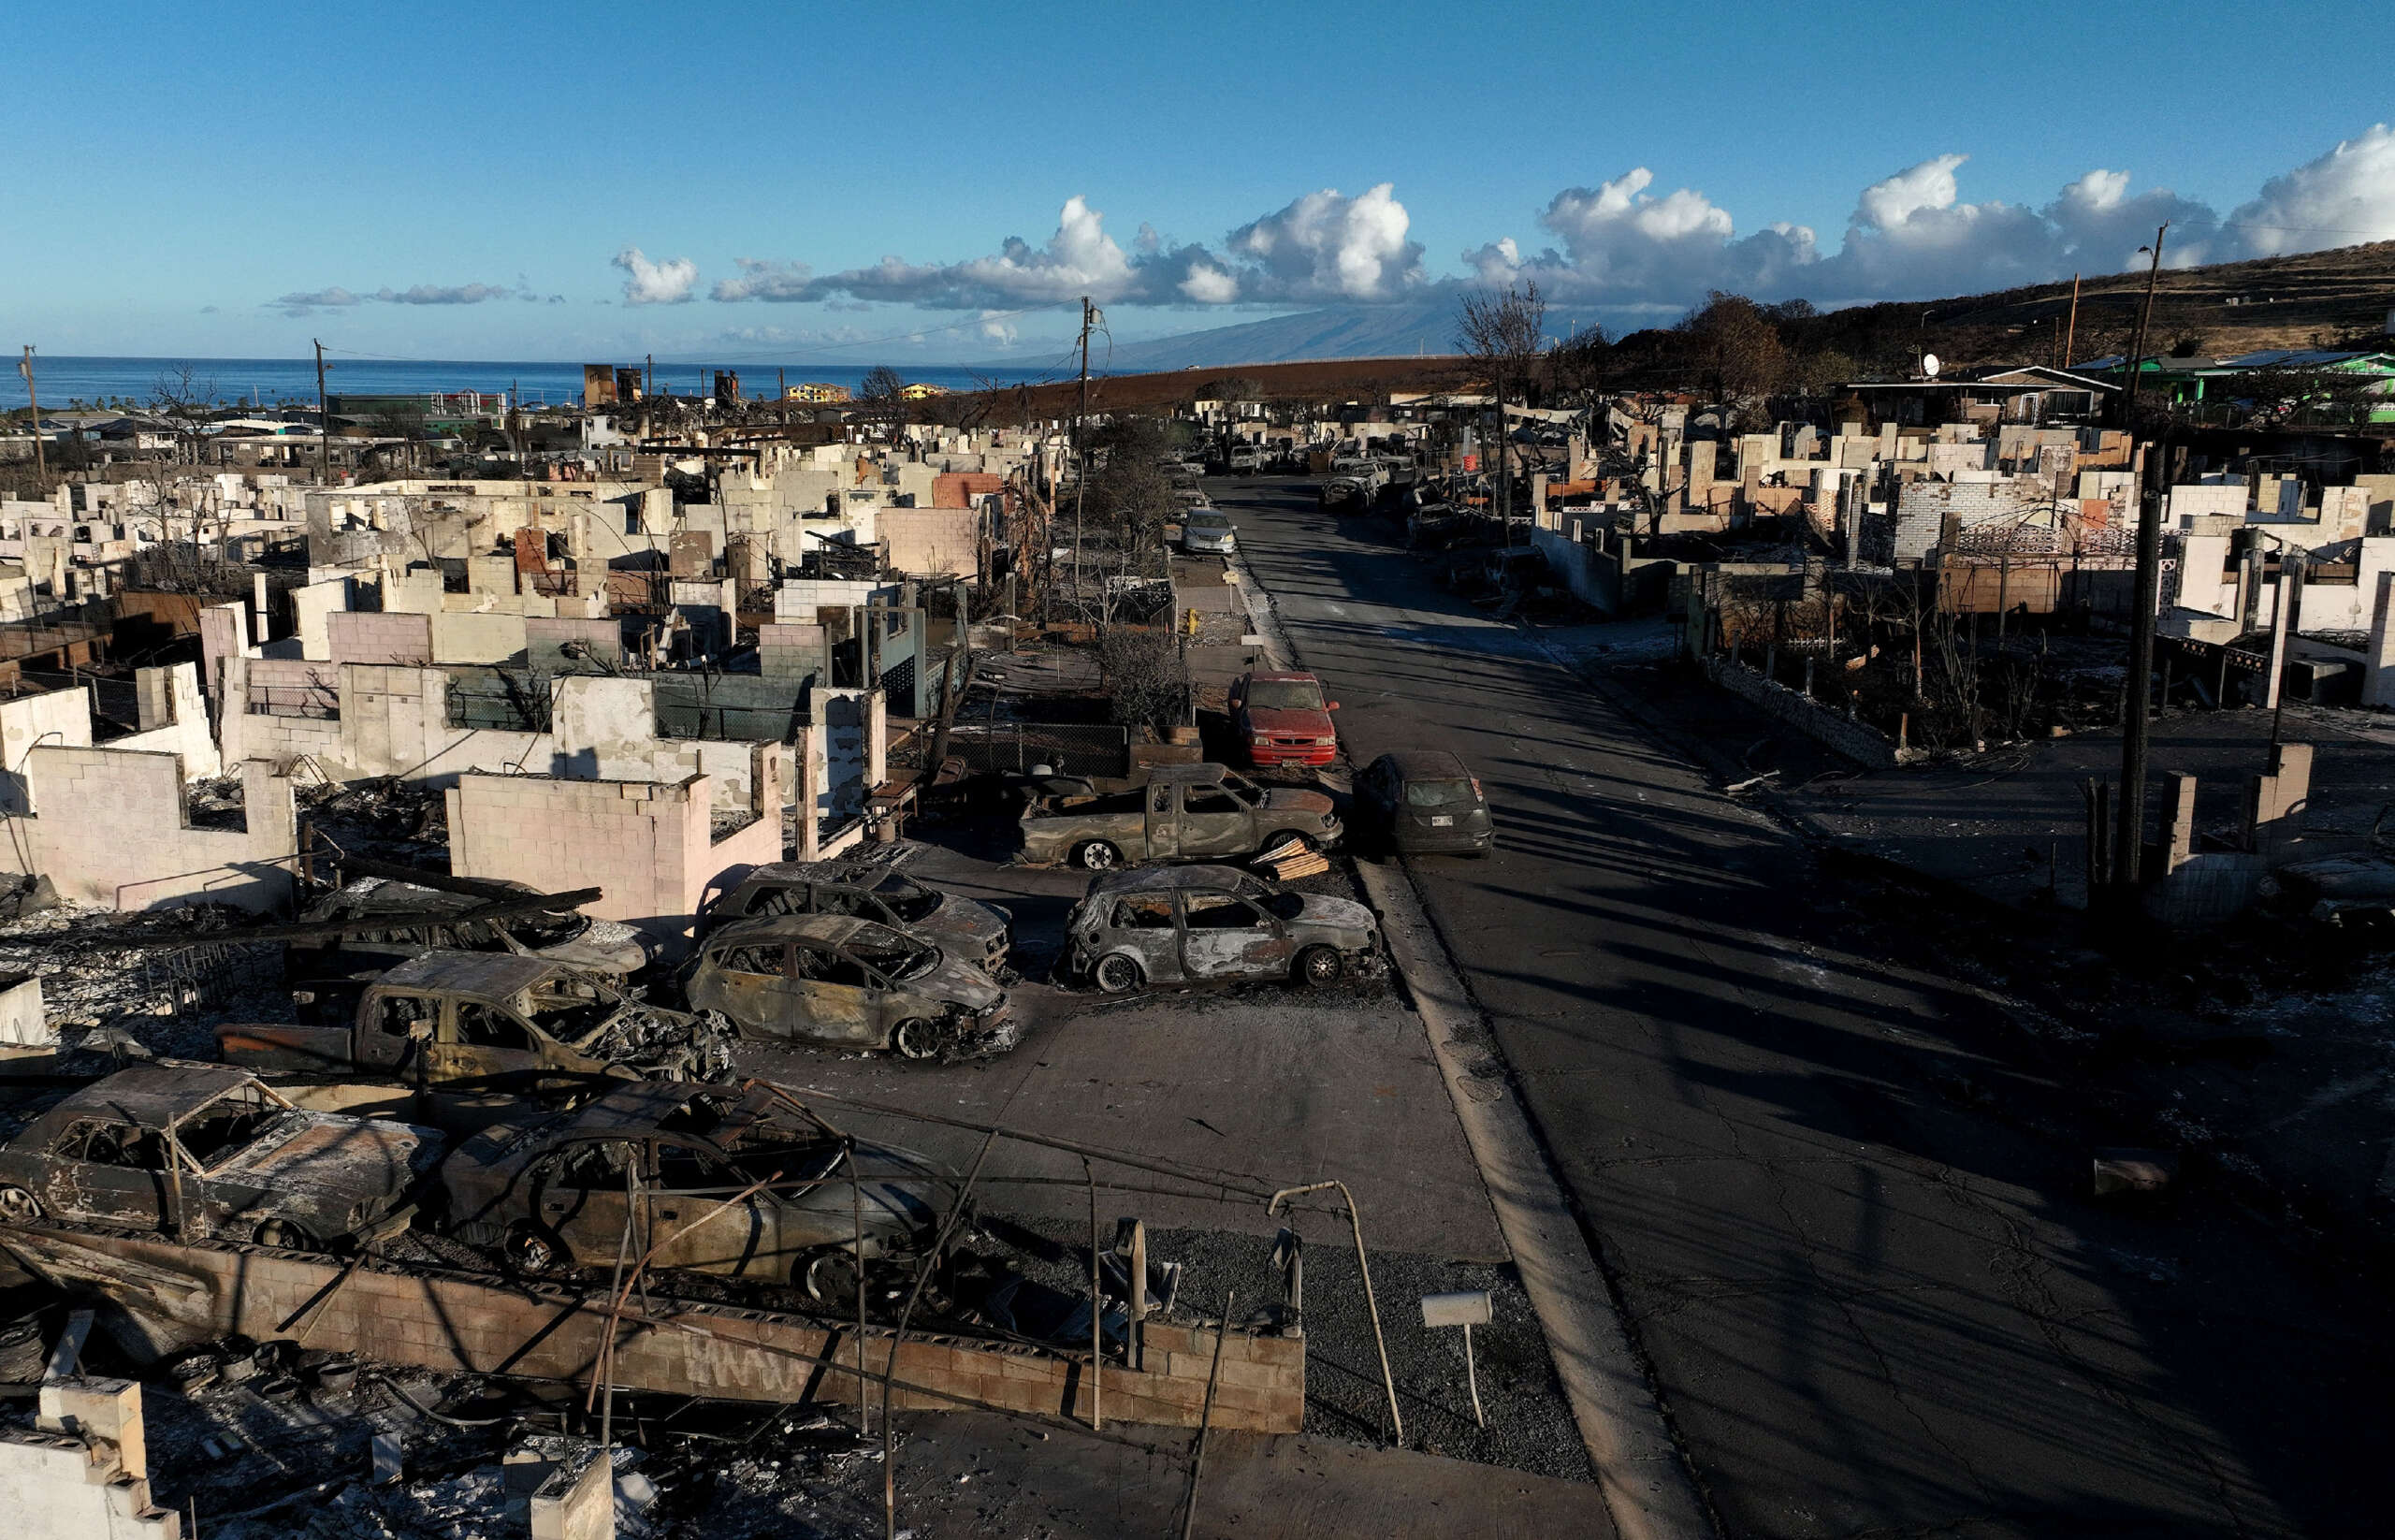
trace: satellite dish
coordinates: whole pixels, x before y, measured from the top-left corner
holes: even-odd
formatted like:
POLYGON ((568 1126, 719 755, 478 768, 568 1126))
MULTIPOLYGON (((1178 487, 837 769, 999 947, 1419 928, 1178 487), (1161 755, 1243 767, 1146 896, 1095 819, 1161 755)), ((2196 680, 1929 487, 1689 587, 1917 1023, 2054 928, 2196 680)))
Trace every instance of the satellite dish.
POLYGON ((1923 372, 1926 378, 1934 379, 1938 376, 1941 363, 1935 354, 1924 354, 1922 360, 1923 372))

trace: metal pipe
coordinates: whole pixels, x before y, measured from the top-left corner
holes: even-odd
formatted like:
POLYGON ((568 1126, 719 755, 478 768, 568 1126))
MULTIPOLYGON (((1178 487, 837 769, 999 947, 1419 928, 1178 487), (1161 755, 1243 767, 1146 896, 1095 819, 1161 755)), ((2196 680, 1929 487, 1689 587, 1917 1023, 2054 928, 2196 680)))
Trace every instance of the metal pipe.
POLYGON ((965 1210, 969 1196, 980 1170, 998 1135, 994 1128, 986 1134, 932 1249, 918 1271, 907 1300, 893 1330, 884 1370, 882 1406, 883 1460, 886 1540, 896 1540, 894 1477, 895 1452, 893 1421, 891 1378, 910 1316, 965 1210))
POLYGON ((1268 1215, 1277 1216, 1283 1200, 1311 1192, 1336 1188, 1345 1202, 1386 1393, 1396 1442, 1401 1446, 1404 1439, 1401 1417, 1375 1300, 1371 1274, 1360 1230, 1360 1220, 1356 1203, 1343 1182, 1333 1180, 1282 1190, 1273 1194, 1268 1205, 1268 1215))
POLYGON ((1094 1430, 1102 1429, 1102 1301, 1100 1264, 1100 1233, 1097 1202, 1097 1187, 1091 1162, 1084 1156, 1082 1163, 1089 1185, 1090 1271, 1092 1295, 1091 1363, 1091 1425, 1094 1430))
POLYGON ((1223 1351, 1236 1295, 1233 1290, 1227 1294, 1218 1330, 1184 1504, 1184 1515, 1181 1533, 1182 1540, 1189 1540, 1193 1532, 1198 1491, 1202 1474, 1212 1409, 1218 1382, 1223 1351))

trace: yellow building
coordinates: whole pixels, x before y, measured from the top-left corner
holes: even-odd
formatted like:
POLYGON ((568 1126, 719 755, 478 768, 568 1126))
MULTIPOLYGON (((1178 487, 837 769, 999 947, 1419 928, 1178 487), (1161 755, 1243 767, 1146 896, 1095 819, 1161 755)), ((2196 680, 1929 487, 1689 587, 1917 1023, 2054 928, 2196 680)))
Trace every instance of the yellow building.
POLYGON ((786 386, 784 400, 799 402, 820 404, 846 403, 851 400, 851 391, 848 386, 835 384, 822 383, 807 383, 786 386))
POLYGON ((921 400, 944 396, 950 393, 947 386, 924 383, 905 385, 900 393, 903 398, 909 400, 921 400))

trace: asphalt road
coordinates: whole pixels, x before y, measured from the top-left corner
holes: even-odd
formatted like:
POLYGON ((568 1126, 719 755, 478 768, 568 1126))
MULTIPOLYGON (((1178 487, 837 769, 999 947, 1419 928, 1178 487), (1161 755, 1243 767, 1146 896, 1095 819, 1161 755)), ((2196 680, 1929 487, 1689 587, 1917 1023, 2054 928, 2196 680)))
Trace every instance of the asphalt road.
POLYGON ((1302 660, 1330 685, 1347 753, 1358 766, 1387 748, 1430 744, 1458 750, 1486 781, 1501 825, 1500 850, 1489 860, 1420 859, 1413 874, 1503 1052, 1603 1258, 1697 1477, 1731 1535, 2242 1535, 2377 1533, 2374 1466, 2385 1434, 2382 1306, 2331 1267, 2306 1263, 2263 1226, 2194 1199, 2162 1213, 2102 1210, 2083 1197, 2088 1129, 1984 997, 1940 972, 1935 930, 1857 911, 1797 845, 1549 661, 1531 636, 1441 591, 1383 521, 1322 516, 1306 483, 1259 479, 1213 486, 1302 660))

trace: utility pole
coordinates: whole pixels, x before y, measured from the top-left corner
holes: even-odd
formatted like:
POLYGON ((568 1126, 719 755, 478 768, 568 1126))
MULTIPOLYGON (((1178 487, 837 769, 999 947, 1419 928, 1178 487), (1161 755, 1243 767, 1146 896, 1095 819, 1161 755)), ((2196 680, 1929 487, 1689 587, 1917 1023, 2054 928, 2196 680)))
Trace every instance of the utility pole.
POLYGON ((2066 370, 2071 369, 2074 359, 2076 315, 2079 305, 2081 275, 2075 271, 2068 317, 2068 325, 2063 350, 2061 367, 2066 370))
MULTIPOLYGON (((2155 611, 2158 602, 2159 535, 2163 513, 2163 492, 2152 483, 2164 472, 2154 462, 2156 445, 2147 444, 2148 462, 2141 467, 2133 616, 2123 726, 2122 783, 2113 866, 2114 882, 2132 890, 2141 877, 2150 714, 2148 703, 2155 647, 2155 611)), ((2135 334, 2124 409, 2124 422, 2134 435, 2134 413, 2148 327, 2168 223, 2159 227, 2152 246, 2148 283, 2135 334)))
POLYGON ((326 368, 324 360, 324 347, 320 341, 314 341, 315 369, 319 399, 320 429, 320 485, 329 485, 329 455, 330 423, 326 385, 326 368))
POLYGON ((1084 296, 1081 302, 1083 313, 1079 341, 1080 356, 1079 391, 1073 430, 1073 443, 1076 464, 1076 500, 1073 552, 1075 597, 1079 599, 1081 584, 1081 560, 1083 528, 1082 513, 1087 472, 1083 425, 1087 410, 1089 339, 1096 312, 1089 298, 1084 296))
POLYGON ((654 396, 654 370, 653 355, 645 355, 645 373, 644 397, 654 396))
POLYGON ((33 360, 35 349, 30 343, 23 346, 20 368, 27 385, 30 415, 29 420, 36 462, 37 480, 46 480, 46 458, 42 437, 33 360))

